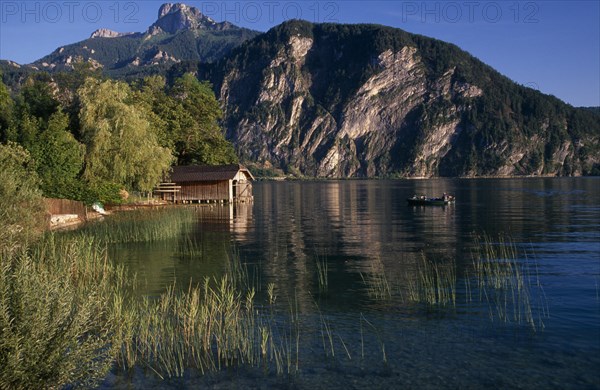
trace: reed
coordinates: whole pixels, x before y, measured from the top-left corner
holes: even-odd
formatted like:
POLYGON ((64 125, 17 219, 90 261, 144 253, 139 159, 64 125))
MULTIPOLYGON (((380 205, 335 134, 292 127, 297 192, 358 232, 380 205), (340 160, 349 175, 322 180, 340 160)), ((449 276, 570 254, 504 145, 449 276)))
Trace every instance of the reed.
MULTIPOLYGON (((530 326, 533 332, 544 328, 544 319, 549 317, 547 299, 539 278, 537 262, 531 260, 526 252, 520 253, 515 243, 507 236, 500 236, 494 241, 488 236, 476 237, 476 244, 472 256, 471 269, 466 270, 460 286, 467 304, 486 303, 489 317, 492 321, 530 326)), ((437 262, 427 258, 423 253, 417 264, 415 278, 408 282, 406 297, 409 301, 426 304, 430 306, 456 306, 459 287, 455 261, 437 262)))
POLYGON ((199 259, 203 259, 205 254, 205 249, 202 240, 197 239, 188 233, 180 240, 178 248, 178 254, 184 257, 194 258, 199 259))
POLYGON ((320 293, 326 293, 328 290, 328 265, 326 257, 317 257, 315 263, 316 263, 317 277, 319 288, 320 293))
POLYGON ((368 294, 372 299, 381 300, 386 300, 391 298, 391 287, 386 275, 385 267, 381 259, 379 258, 370 263, 370 271, 366 274, 360 273, 360 276, 366 288, 368 294))
MULTIPOLYGON (((380 345, 380 347, 382 355, 382 360, 386 365, 388 361, 386 352, 385 347, 385 343, 381 331, 374 326, 371 322, 367 320, 365 316, 361 312, 360 316, 361 338, 361 343, 362 341, 362 335, 363 329, 362 324, 363 322, 367 324, 374 332, 380 345)), ((364 350, 363 353, 363 359, 364 357, 364 350)))
POLYGON ((295 336, 295 371, 297 372, 299 369, 300 340, 300 322, 299 311, 298 298, 295 290, 294 297, 294 302, 290 304, 290 317, 291 321, 290 326, 290 333, 292 333, 292 326, 293 328, 293 332, 295 336))
POLYGON ((330 353, 332 358, 335 358, 335 351, 333 333, 331 327, 329 323, 322 313, 319 313, 321 322, 321 333, 323 345, 324 352, 327 357, 330 353))
POLYGON ((197 214, 193 209, 186 207, 173 207, 169 208, 148 210, 136 210, 125 212, 116 213, 105 219, 87 224, 71 234, 91 236, 105 243, 150 242, 154 242, 181 236, 183 229, 195 221, 197 214))
MULTIPOLYGON (((235 249, 226 258, 225 273, 221 278, 207 279, 182 291, 175 284, 157 298, 130 299, 134 286, 124 269, 113 265, 107 255, 107 243, 160 240, 178 234, 193 218, 176 210, 162 211, 172 229, 164 232, 164 219, 159 225, 145 212, 124 213, 119 225, 111 222, 87 227, 80 231, 47 235, 42 244, 21 251, 7 250, 1 253, 0 308, 0 388, 28 388, 76 386, 93 387, 114 365, 126 371, 136 368, 144 369, 160 378, 181 377, 191 370, 204 374, 234 367, 259 367, 279 375, 292 375, 299 370, 302 341, 298 297, 289 303, 289 314, 277 312, 275 284, 267 285, 268 307, 262 307, 255 302, 257 284, 235 249)), ((319 312, 326 355, 334 358, 341 347, 348 359, 352 359, 351 348, 323 314, 319 312)), ((323 259, 318 267, 323 278, 323 286, 327 286, 327 261, 323 259)), ((201 252, 190 236, 186 254, 193 255, 201 252)), ((385 345, 381 343, 385 361, 385 345)))
POLYGON ((275 284, 273 283, 268 283, 267 287, 268 301, 269 305, 271 306, 275 304, 277 297, 277 296, 275 293, 275 284))
POLYGON ((543 319, 549 317, 546 297, 539 279, 537 268, 537 263, 531 264, 525 252, 520 259, 518 249, 509 237, 501 236, 494 242, 487 235, 477 239, 477 244, 472 263, 479 295, 479 300, 488 302, 490 319, 505 322, 529 325, 534 332, 544 327, 543 319))
POLYGON ((256 325, 253 300, 254 292, 250 292, 244 297, 235 288, 233 281, 226 275, 221 280, 207 280, 200 286, 190 287, 186 293, 176 293, 172 287, 156 301, 145 299, 138 309, 138 319, 131 345, 126 345, 125 350, 136 351, 134 359, 123 358, 128 368, 140 364, 147 367, 162 377, 183 376, 186 370, 192 368, 204 373, 242 364, 256 365, 260 360, 259 350, 254 347, 270 337, 268 328, 256 325))
POLYGON ((240 253, 236 247, 232 247, 232 249, 227 252, 227 256, 225 258, 225 264, 226 272, 230 277, 234 287, 238 290, 244 291, 248 291, 252 289, 259 288, 258 284, 253 284, 254 279, 251 276, 247 265, 241 261, 240 253))
POLYGON ((89 387, 96 385, 106 375, 119 353, 119 347, 131 335, 132 319, 128 311, 129 303, 124 297, 129 284, 123 267, 114 267, 107 259, 105 247, 92 239, 82 237, 65 239, 50 234, 42 242, 19 251, 0 250, 0 352, 0 388, 14 389, 62 387, 67 385, 89 387))
POLYGON ((178 291, 174 285, 157 299, 144 299, 135 309, 135 325, 133 335, 123 347, 119 361, 124 369, 129 369, 136 366, 146 368, 161 378, 181 377, 189 370, 196 370, 204 374, 238 366, 263 367, 266 371, 273 370, 279 375, 295 373, 298 369, 299 325, 293 320, 298 318, 291 308, 289 327, 285 322, 277 325, 273 306, 276 300, 275 285, 269 283, 268 290, 270 308, 266 311, 255 304, 255 289, 251 285, 246 267, 240 263, 239 255, 234 255, 228 260, 227 271, 221 278, 205 279, 203 283, 196 286, 190 285, 187 291, 178 291))
POLYGON ((411 280, 408 284, 408 300, 415 302, 423 302, 432 305, 438 305, 445 306, 447 305, 456 306, 456 266, 453 260, 447 263, 438 263, 428 259, 423 252, 417 264, 417 274, 415 280, 411 280))

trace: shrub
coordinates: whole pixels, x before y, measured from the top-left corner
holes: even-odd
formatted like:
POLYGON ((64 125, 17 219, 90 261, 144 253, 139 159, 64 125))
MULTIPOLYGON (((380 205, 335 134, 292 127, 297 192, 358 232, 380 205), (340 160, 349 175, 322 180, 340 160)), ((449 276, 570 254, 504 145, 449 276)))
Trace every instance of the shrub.
POLYGON ((105 251, 89 239, 59 240, 51 237, 35 248, 0 252, 0 389, 58 388, 68 385, 90 387, 106 376, 111 367, 129 329, 125 306, 123 302, 124 270, 110 265, 106 258, 105 251))
POLYGON ((6 145, 0 145, 0 249, 15 248, 23 245, 32 239, 40 235, 46 224, 42 194, 38 187, 39 181, 32 161, 28 152, 17 144, 10 143, 6 145))

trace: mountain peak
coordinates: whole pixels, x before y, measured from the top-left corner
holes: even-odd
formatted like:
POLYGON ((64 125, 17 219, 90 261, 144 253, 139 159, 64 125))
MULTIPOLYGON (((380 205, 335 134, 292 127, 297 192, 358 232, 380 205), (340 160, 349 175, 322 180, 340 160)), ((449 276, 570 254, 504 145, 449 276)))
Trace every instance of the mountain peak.
POLYGON ((158 12, 158 19, 160 19, 172 12, 182 11, 188 8, 187 5, 180 3, 166 3, 161 5, 158 12))
POLYGON ((189 7, 185 4, 181 3, 164 3, 159 9, 158 15, 158 19, 159 19, 167 15, 173 11, 174 13, 177 12, 185 12, 187 9, 192 8, 196 11, 197 11, 197 9, 193 7, 189 7))
POLYGON ((210 18, 202 14, 197 8, 181 3, 165 3, 160 8, 158 14, 158 20, 150 27, 149 31, 155 31, 157 26, 158 27, 165 32, 173 34, 181 30, 188 29, 219 29, 216 22, 210 18))

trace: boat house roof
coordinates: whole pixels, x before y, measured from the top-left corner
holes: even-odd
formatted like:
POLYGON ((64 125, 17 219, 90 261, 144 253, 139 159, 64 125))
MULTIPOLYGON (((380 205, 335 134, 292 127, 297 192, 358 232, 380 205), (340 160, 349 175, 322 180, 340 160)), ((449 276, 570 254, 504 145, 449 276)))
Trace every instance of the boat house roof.
POLYGON ((170 180, 177 183, 188 182, 217 181, 226 180, 233 180, 240 171, 245 174, 250 180, 254 180, 254 178, 248 169, 239 164, 229 164, 231 165, 208 166, 200 166, 196 165, 188 166, 174 166, 170 175, 170 180))

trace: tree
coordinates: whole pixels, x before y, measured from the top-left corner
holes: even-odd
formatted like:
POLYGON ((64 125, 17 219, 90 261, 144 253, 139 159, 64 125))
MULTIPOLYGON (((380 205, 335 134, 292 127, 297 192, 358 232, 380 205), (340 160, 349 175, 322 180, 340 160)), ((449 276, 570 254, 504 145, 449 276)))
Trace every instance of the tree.
POLYGON ((43 126, 41 119, 39 119, 30 114, 27 110, 23 110, 18 120, 17 132, 16 137, 18 143, 31 152, 36 148, 39 142, 39 136, 43 126))
POLYGON ((69 117, 60 110, 50 117, 47 129, 41 134, 35 156, 37 168, 41 181, 41 188, 43 192, 47 197, 65 198, 74 198, 74 190, 77 185, 79 175, 83 166, 85 150, 85 146, 79 143, 68 130, 69 124, 69 117))
POLYGON ((165 92, 165 81, 164 77, 155 75, 156 76, 149 76, 137 82, 137 88, 134 92, 134 98, 138 103, 143 105, 149 114, 148 118, 161 146, 170 148, 172 151, 174 148, 174 143, 172 133, 169 129, 171 123, 168 122, 167 117, 171 107, 170 103, 170 99, 165 92))
POLYGON ((198 81, 192 74, 187 74, 176 80, 171 88, 167 88, 165 79, 161 76, 149 76, 139 82, 135 94, 136 100, 147 106, 154 114, 148 117, 158 135, 161 146, 168 147, 174 150, 179 164, 186 165, 195 163, 212 165, 233 163, 238 161, 233 146, 224 137, 218 121, 222 118, 222 112, 209 83, 198 81))
POLYGON ((35 117, 40 118, 44 121, 48 121, 49 117, 59 108, 59 102, 54 98, 56 86, 50 76, 42 73, 36 76, 39 78, 30 77, 26 82, 20 93, 21 103, 26 111, 35 117))
POLYGON ((168 112, 172 119, 173 135, 180 164, 186 164, 199 163, 212 165, 238 162, 233 146, 224 137, 219 124, 223 114, 209 82, 200 82, 193 74, 188 73, 176 80, 170 91, 170 96, 174 98, 176 103, 168 112))
POLYGON ((31 239, 39 235, 43 230, 45 222, 45 209, 42 196, 38 187, 39 181, 29 154, 25 149, 13 142, 0 146, 0 196, 0 249, 14 248, 24 245, 31 239))
POLYGON ((1 79, 2 74, 0 72, 0 142, 5 143, 10 140, 11 141, 15 141, 16 137, 13 125, 14 106, 14 102, 10 95, 8 89, 1 79))
POLYGON ((161 180, 173 161, 171 150, 159 145, 157 136, 151 126, 149 119, 150 114, 143 104, 136 103, 130 87, 123 82, 111 81, 101 81, 88 78, 78 92, 81 105, 80 118, 82 135, 87 150, 85 164, 84 177, 91 182, 113 182, 134 190, 149 191, 161 180))

